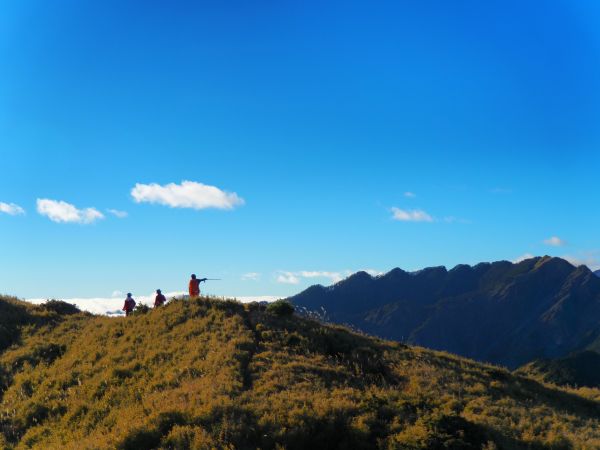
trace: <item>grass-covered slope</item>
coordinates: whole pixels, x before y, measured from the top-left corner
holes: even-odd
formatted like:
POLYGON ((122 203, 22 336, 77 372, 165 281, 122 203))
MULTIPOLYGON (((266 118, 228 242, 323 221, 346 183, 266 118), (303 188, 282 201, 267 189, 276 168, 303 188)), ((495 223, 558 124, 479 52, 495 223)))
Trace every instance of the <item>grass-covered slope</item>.
POLYGON ((539 380, 557 385, 574 386, 580 386, 600 388, 600 353, 591 350, 581 351, 563 358, 555 359, 544 359, 531 362, 519 369, 518 372, 539 380))
POLYGON ((193 301, 174 301, 163 308, 128 318, 96 317, 84 314, 59 314, 53 309, 20 305, 26 321, 14 326, 14 338, 0 354, 0 366, 3 390, 0 408, 0 448, 86 449, 101 448, 141 449, 268 448, 495 449, 600 448, 600 390, 568 391, 546 386, 528 378, 511 375, 508 371, 446 354, 358 335, 340 327, 328 326, 293 316, 281 316, 241 303, 201 299, 193 301))

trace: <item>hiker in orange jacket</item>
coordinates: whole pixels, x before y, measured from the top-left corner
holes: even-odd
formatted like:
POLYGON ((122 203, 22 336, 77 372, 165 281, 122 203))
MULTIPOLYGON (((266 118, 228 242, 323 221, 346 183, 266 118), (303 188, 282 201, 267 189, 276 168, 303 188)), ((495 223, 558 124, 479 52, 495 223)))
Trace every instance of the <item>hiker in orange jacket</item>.
POLYGON ((160 289, 159 288, 156 292, 157 296, 156 294, 154 305, 155 308, 158 307, 162 306, 166 301, 166 298, 162 293, 160 289))
POLYGON ((191 298, 195 298, 200 296, 200 283, 207 280, 206 278, 198 279, 195 274, 192 274, 189 283, 189 295, 191 298))
POLYGON ((123 307, 122 310, 125 311, 126 316, 129 316, 133 311, 135 307, 136 303, 134 299, 132 298, 132 294, 128 293, 123 307))

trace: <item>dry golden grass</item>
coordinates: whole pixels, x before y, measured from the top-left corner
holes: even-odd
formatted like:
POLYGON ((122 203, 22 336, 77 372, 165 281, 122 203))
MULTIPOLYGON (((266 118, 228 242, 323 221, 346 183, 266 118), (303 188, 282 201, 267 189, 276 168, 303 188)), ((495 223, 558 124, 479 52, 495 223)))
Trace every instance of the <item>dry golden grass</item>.
POLYGON ((342 327, 324 325, 294 316, 282 317, 252 305, 206 299, 175 301, 160 309, 127 318, 98 317, 85 314, 65 315, 9 300, 23 315, 0 357, 0 375, 4 389, 0 406, 1 448, 130 449, 286 448, 475 449, 600 449, 600 391, 592 389, 571 390, 545 385, 494 366, 484 365, 451 355, 358 335, 342 327))

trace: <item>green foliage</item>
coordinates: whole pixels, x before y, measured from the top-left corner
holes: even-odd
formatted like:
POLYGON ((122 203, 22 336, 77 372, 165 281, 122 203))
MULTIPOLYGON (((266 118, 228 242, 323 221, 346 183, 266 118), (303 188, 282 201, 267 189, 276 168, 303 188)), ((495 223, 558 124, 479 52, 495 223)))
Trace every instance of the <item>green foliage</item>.
POLYGON ((81 312, 77 306, 68 303, 63 301, 57 300, 51 299, 53 300, 48 300, 44 303, 38 306, 42 309, 48 311, 53 311, 59 314, 67 315, 72 314, 76 314, 81 312))
POLYGON ((133 314, 136 315, 141 315, 145 314, 149 312, 151 308, 148 305, 140 303, 137 303, 133 311, 133 314))
POLYGON ((293 314, 295 310, 294 306, 288 301, 281 299, 271 303, 267 306, 266 310, 271 313, 280 316, 289 316, 293 314))
POLYGON ((600 390, 563 390, 505 370, 446 354, 368 337, 339 326, 327 326, 300 317, 266 311, 257 306, 202 298, 188 301, 175 300, 157 310, 128 317, 111 318, 79 314, 62 315, 9 299, 11 314, 22 314, 22 320, 12 328, 19 334, 0 354, 0 377, 2 392, 0 411, 0 448, 235 449, 296 449, 313 448, 354 449, 534 449, 600 448, 600 390))

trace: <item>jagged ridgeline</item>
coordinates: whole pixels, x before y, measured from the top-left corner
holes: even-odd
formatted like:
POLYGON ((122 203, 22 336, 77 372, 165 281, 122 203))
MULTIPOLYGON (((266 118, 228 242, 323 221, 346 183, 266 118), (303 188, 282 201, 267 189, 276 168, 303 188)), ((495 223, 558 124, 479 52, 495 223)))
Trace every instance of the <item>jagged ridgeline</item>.
POLYGON ((60 301, 39 307, 3 297, 0 301, 1 346, 0 367, 2 384, 0 448, 78 449, 114 448, 125 449, 285 448, 290 449, 324 448, 381 449, 541 449, 600 448, 600 391, 591 389, 577 391, 555 388, 493 366, 481 364, 451 355, 362 336, 342 327, 325 325, 295 316, 285 307, 262 308, 257 304, 243 305, 236 302, 204 299, 172 302, 165 307, 127 318, 99 317, 77 312, 60 301))
POLYGON ((360 272, 330 287, 314 286, 291 298, 293 303, 311 310, 320 310, 323 306, 331 320, 352 325, 363 331, 385 338, 451 352, 474 359, 515 368, 539 358, 558 358, 593 347, 595 341, 600 344, 600 278, 584 266, 576 267, 563 259, 545 256, 528 259, 515 264, 505 261, 478 264, 474 266, 460 265, 450 270, 443 267, 433 267, 410 273, 397 268, 384 275, 376 277, 360 272))

